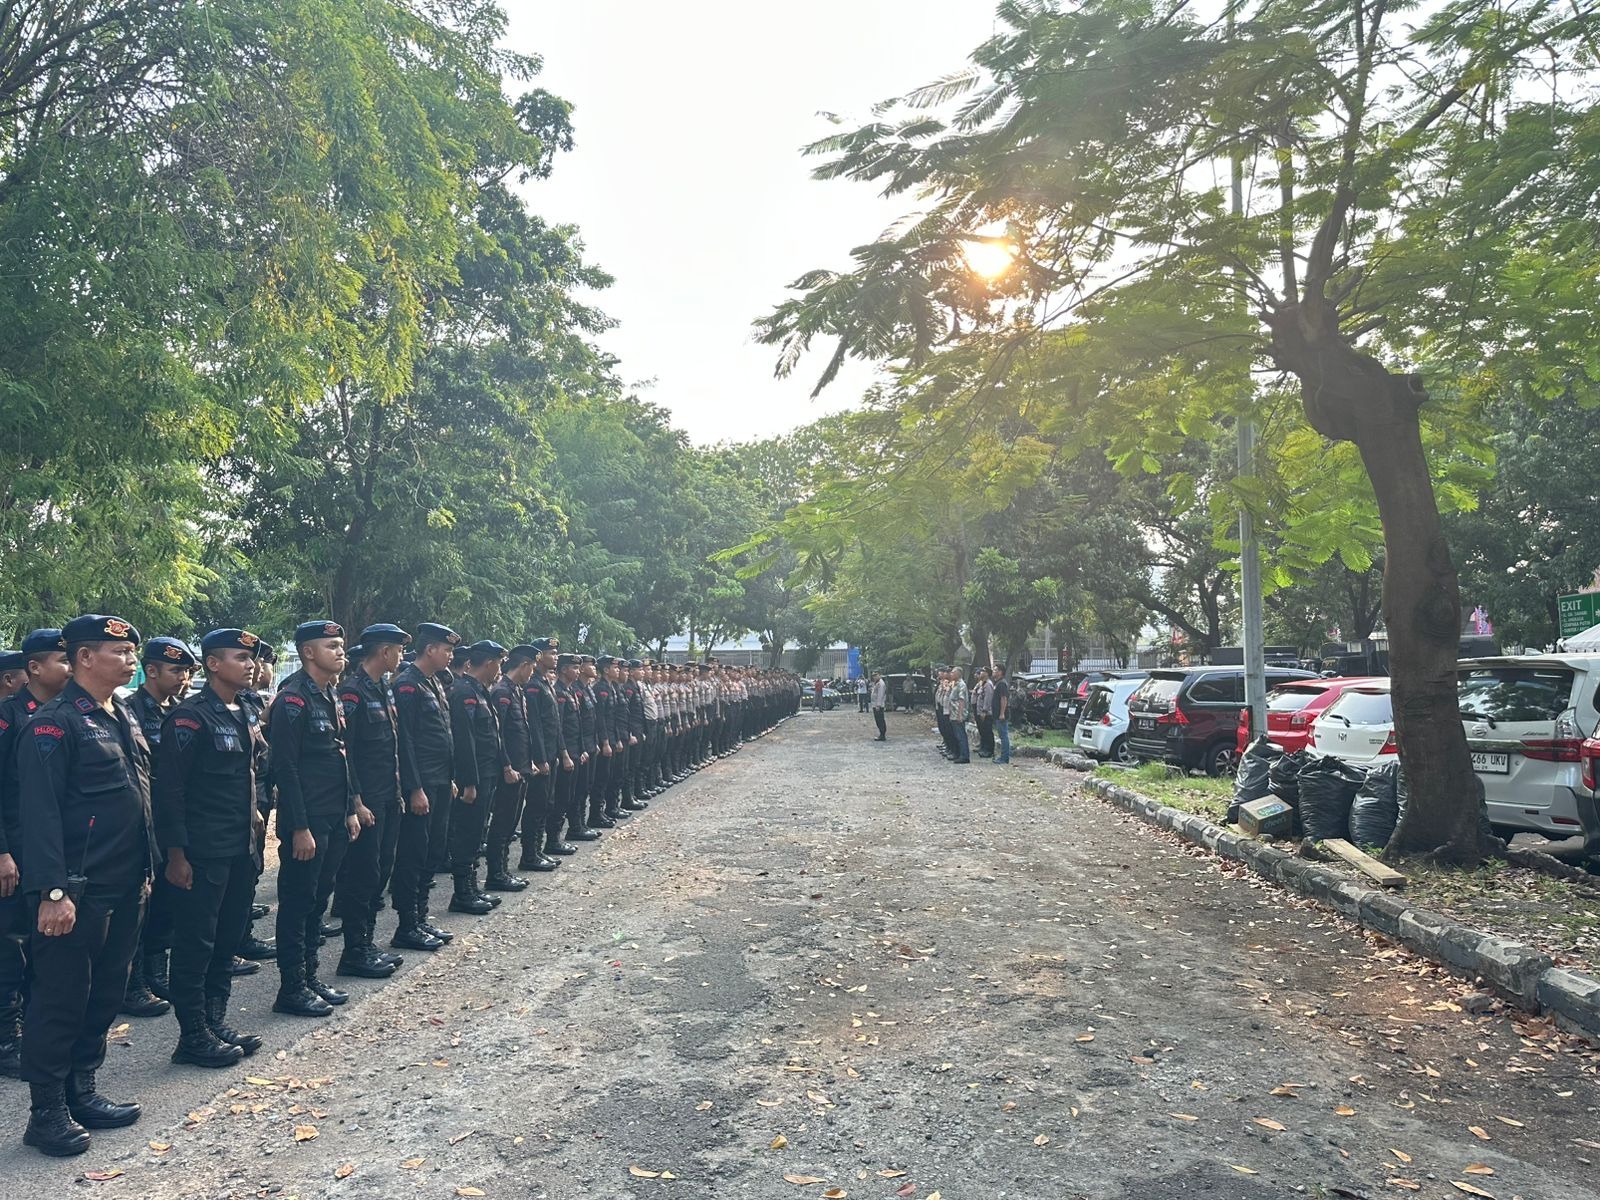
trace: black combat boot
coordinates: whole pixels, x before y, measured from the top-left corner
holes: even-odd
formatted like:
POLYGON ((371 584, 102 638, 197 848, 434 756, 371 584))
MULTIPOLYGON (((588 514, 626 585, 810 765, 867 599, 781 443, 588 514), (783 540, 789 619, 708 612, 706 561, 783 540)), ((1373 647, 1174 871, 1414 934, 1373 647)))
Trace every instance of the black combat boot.
POLYGON ((166 950, 145 950, 143 957, 143 974, 146 985, 153 995, 170 1002, 171 998, 168 980, 168 954, 166 950))
POLYGON ((527 880, 511 874, 509 865, 510 851, 509 843, 491 847, 489 858, 489 873, 484 885, 488 890, 515 892, 526 889, 529 885, 527 880))
POLYGON ((348 917, 344 919, 344 948, 336 967, 336 975, 376 979, 386 979, 394 974, 396 967, 378 959, 376 949, 368 945, 364 923, 348 917))
POLYGON ((20 1076, 20 1052, 22 1008, 20 995, 15 995, 0 1007, 0 1075, 16 1078, 20 1076))
POLYGON ((132 960, 124 998, 119 1010, 122 1014, 140 1018, 161 1016, 171 1009, 170 1001, 153 994, 145 977, 144 957, 136 954, 132 960))
POLYGON ((245 1056, 253 1055, 264 1045, 263 1041, 258 1035, 236 1031, 227 1022, 228 997, 206 997, 204 1004, 205 1023, 221 1042, 235 1046, 242 1050, 245 1056))
POLYGON ((332 1014, 333 1007, 307 985, 304 964, 290 964, 280 962, 280 987, 272 1007, 273 1011, 290 1015, 310 1017, 324 1017, 332 1014))
POLYGON ((375 934, 377 915, 370 912, 365 923, 365 944, 369 957, 374 958, 378 961, 393 965, 397 970, 405 961, 402 955, 388 953, 376 945, 375 934))
POLYGON ((596 799, 590 802, 588 825, 591 830, 615 828, 615 822, 608 817, 605 811, 605 801, 596 799))
POLYGON ((329 1005, 336 1006, 345 1004, 349 999, 349 994, 320 980, 318 976, 319 963, 315 949, 308 946, 305 970, 305 985, 329 1005))
POLYGON ((173 1064, 187 1064, 205 1068, 220 1069, 229 1067, 244 1059, 245 1052, 242 1046, 221 1039, 206 1021, 203 1012, 179 1012, 180 1038, 171 1056, 173 1064))
POLYGON ((475 886, 474 871, 460 871, 454 875, 454 892, 448 907, 449 911, 481 916, 491 912, 494 906, 486 896, 480 895, 475 886))
POLYGON ((88 1131, 71 1116, 66 1103, 64 1085, 60 1083, 30 1084, 30 1117, 24 1136, 24 1143, 52 1157, 68 1157, 85 1152, 91 1146, 88 1131))
POLYGON ((264 903, 253 903, 251 909, 251 922, 264 918, 270 913, 270 906, 264 903))
POLYGON ((252 975, 261 971, 259 962, 250 960, 235 954, 229 964, 228 973, 235 977, 252 975))
POLYGON ((559 832, 547 833, 545 852, 546 856, 570 856, 577 853, 577 848, 564 840, 559 832))
POLYGON ((418 928, 425 933, 442 942, 447 943, 453 940, 454 934, 429 920, 427 897, 425 893, 418 906, 415 919, 418 928))
POLYGON ((257 961, 272 960, 276 955, 276 946, 271 942, 257 937, 254 930, 254 920, 253 918, 240 944, 236 950, 236 955, 242 958, 257 961))
POLYGON ((120 1103, 114 1102, 99 1094, 96 1088, 96 1074, 94 1070, 77 1070, 69 1075, 65 1088, 66 1104, 72 1118, 86 1129, 107 1129, 125 1127, 137 1121, 141 1113, 140 1105, 134 1102, 120 1103))

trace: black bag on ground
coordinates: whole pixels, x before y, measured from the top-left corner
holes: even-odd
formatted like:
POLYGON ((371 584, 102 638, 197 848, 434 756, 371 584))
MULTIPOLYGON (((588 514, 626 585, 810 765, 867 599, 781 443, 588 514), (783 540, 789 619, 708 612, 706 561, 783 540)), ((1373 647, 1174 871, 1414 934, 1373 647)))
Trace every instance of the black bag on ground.
POLYGON ((1285 754, 1272 761, 1269 770, 1269 792, 1291 806, 1297 808, 1300 802, 1298 776, 1302 768, 1312 755, 1306 750, 1300 750, 1285 754))
MULTIPOLYGON (((1492 847, 1499 836, 1494 830, 1487 811, 1486 788, 1482 778, 1475 775, 1474 780, 1480 832, 1486 843, 1492 847)), ((1396 763, 1396 824, 1405 811, 1409 797, 1409 788, 1406 772, 1403 765, 1396 763)))
POLYGON ((1284 755, 1283 749, 1263 735, 1248 745, 1240 760, 1236 774, 1233 800, 1236 805, 1262 798, 1271 792, 1269 774, 1272 763, 1284 755))
POLYGON ((1333 756, 1315 756, 1305 763, 1298 772, 1299 810, 1305 836, 1316 841, 1346 837, 1353 800, 1366 777, 1363 769, 1333 756))
POLYGON ((1399 811, 1398 791, 1401 773, 1399 761, 1393 760, 1370 769, 1351 806, 1349 824, 1349 840, 1358 847, 1386 847, 1398 821, 1399 811))

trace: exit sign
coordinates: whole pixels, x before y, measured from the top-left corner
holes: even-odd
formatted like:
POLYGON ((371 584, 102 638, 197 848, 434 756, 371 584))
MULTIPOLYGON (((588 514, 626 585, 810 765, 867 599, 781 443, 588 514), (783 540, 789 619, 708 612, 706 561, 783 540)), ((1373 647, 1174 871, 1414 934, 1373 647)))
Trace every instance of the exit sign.
POLYGON ((1600 593, 1583 593, 1558 596, 1558 609, 1559 636, 1564 638, 1578 634, 1600 623, 1600 593))

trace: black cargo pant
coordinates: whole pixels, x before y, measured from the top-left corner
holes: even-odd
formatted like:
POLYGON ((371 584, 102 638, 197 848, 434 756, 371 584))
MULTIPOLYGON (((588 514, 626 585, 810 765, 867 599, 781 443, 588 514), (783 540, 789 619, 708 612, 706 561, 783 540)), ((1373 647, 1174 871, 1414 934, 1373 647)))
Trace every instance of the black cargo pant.
MULTIPOLYGON (((573 768, 557 767, 552 801, 547 817, 546 832, 551 839, 559 839, 571 814, 581 768, 575 764, 573 768)), ((581 824, 574 828, 581 828, 581 824)))
POLYGON ((396 850, 390 883, 391 905, 401 916, 403 925, 412 918, 426 913, 428 892, 431 879, 431 848, 432 812, 438 808, 447 808, 450 802, 451 784, 447 781, 423 786, 429 802, 430 813, 426 815, 413 815, 407 798, 399 818, 396 850))
POLYGON ((29 931, 29 910, 23 895, 14 895, 7 898, 0 898, 0 1040, 9 1040, 20 1021, 26 998, 28 972, 26 953, 29 931))
POLYGON ((277 963, 284 988, 298 987, 316 968, 320 939, 321 912, 333 888, 341 864, 350 844, 344 812, 309 815, 308 828, 317 846, 313 858, 303 861, 294 858, 292 832, 279 823, 278 907, 276 913, 277 963))
POLYGON ((488 827, 488 840, 491 871, 498 867, 496 856, 500 848, 509 846, 518 828, 530 786, 530 776, 525 775, 517 784, 508 784, 501 782, 496 789, 488 827))
POLYGON ((487 826, 497 792, 497 779, 493 776, 485 776, 477 786, 475 799, 469 804, 459 795, 454 802, 449 831, 448 856, 449 868, 452 875, 460 876, 475 871, 487 826))
POLYGON ((169 887, 167 901, 172 920, 170 985, 172 1005, 181 1014, 200 1014, 203 1000, 230 997, 233 950, 244 936, 254 895, 256 868, 253 854, 247 853, 229 858, 190 860, 193 876, 191 888, 169 887))
POLYGON ((363 798, 375 818, 374 826, 363 829, 356 841, 349 845, 339 871, 332 912, 342 920, 361 923, 381 910, 384 888, 393 871, 400 828, 400 809, 398 796, 372 797, 364 794, 363 798))
POLYGON ((143 881, 129 888, 89 889, 76 906, 76 923, 69 934, 47 937, 37 931, 38 897, 29 897, 29 960, 33 979, 21 1047, 21 1077, 29 1083, 47 1084, 64 1082, 72 1071, 98 1069, 105 1057, 106 1035, 122 1003, 146 902, 146 887, 143 881))
POLYGON ((447 787, 442 803, 435 803, 433 790, 429 789, 430 803, 429 856, 428 865, 431 873, 439 873, 449 868, 449 831, 453 809, 456 802, 447 787))
POLYGON ((548 831, 555 779, 554 769, 530 777, 527 782, 520 832, 522 863, 530 865, 536 856, 543 851, 545 838, 548 831))

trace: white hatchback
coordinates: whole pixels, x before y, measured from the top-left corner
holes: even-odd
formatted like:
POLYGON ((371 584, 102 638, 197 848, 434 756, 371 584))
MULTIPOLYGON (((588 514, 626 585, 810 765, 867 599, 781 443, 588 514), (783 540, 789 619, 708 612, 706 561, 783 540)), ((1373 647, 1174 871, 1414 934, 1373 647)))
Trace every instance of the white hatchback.
POLYGON ((1312 724, 1311 748, 1318 753, 1331 756, 1361 766, 1369 766, 1391 759, 1397 752, 1389 680, 1375 680, 1345 690, 1312 724))
POLYGON ((1115 680, 1091 684, 1074 735, 1077 746, 1090 756, 1098 759, 1130 764, 1134 761, 1127 747, 1128 713, 1129 698, 1146 681, 1142 678, 1115 680))
POLYGON ((1600 684, 1600 655, 1556 654, 1464 660, 1459 667, 1459 703, 1475 770, 1484 784, 1490 821, 1502 831, 1530 830, 1559 840, 1582 834, 1590 846, 1600 846, 1600 809, 1595 788, 1586 783, 1582 750, 1584 739, 1594 735, 1600 719, 1595 696, 1600 684))

